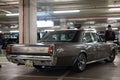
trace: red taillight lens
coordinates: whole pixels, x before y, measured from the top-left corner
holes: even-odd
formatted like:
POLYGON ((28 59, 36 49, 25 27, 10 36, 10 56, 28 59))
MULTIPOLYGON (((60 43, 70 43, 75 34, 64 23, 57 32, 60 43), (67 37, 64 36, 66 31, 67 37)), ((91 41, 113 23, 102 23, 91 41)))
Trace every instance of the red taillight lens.
POLYGON ((53 54, 53 46, 49 46, 48 50, 48 54, 53 54))
POLYGON ((6 54, 9 54, 11 52, 11 48, 9 47, 7 47, 6 50, 6 54))

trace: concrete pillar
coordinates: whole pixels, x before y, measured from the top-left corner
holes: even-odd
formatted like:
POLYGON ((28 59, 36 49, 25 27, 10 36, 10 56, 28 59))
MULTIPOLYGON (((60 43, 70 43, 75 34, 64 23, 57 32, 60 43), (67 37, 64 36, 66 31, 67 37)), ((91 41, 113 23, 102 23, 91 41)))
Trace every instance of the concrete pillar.
POLYGON ((19 18, 19 43, 28 44, 32 44, 37 43, 37 23, 36 25, 37 18, 36 13, 37 15, 37 0, 19 0, 19 15, 20 13, 19 18))

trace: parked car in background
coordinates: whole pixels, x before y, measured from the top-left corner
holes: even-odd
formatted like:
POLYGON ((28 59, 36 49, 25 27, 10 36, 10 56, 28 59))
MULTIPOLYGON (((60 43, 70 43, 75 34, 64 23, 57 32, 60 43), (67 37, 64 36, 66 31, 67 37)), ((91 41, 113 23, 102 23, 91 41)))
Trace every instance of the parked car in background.
POLYGON ((7 45, 12 44, 17 44, 18 43, 18 39, 14 38, 6 38, 8 39, 4 39, 2 47, 2 49, 6 49, 7 45))
POLYGON ((103 61, 109 62, 113 62, 115 58, 117 47, 117 45, 113 43, 105 43, 101 38, 95 31, 91 30, 61 30, 59 31, 54 31, 47 34, 41 39, 40 43, 32 44, 11 44, 7 46, 6 52, 7 52, 6 56, 8 60, 8 61, 21 65, 27 65, 32 66, 38 69, 45 67, 62 66, 72 66, 74 71, 80 72, 86 69, 86 64, 89 64, 95 62, 105 60, 103 61))

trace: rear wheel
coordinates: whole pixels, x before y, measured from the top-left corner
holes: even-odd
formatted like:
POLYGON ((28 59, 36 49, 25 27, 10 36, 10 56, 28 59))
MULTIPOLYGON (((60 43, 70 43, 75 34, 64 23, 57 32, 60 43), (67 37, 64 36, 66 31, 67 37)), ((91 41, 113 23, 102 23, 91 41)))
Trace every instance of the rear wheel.
POLYGON ((109 55, 108 59, 104 60, 107 62, 113 62, 115 58, 116 52, 117 51, 111 51, 113 52, 109 55))
POLYGON ((85 70, 86 66, 86 62, 87 60, 85 54, 80 54, 78 57, 78 58, 74 66, 74 71, 77 72, 81 72, 85 70))

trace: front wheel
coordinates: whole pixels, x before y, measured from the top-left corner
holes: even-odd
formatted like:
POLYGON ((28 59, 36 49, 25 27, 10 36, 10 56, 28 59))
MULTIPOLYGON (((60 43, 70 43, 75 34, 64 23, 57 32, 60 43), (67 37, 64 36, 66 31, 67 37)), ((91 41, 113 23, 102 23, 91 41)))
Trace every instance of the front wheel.
POLYGON ((85 70, 86 66, 86 62, 87 60, 85 54, 80 54, 77 59, 76 63, 74 65, 74 71, 77 72, 81 72, 85 70))
POLYGON ((109 55, 108 59, 104 60, 107 62, 113 62, 115 58, 116 52, 117 51, 111 51, 113 52, 109 55))

